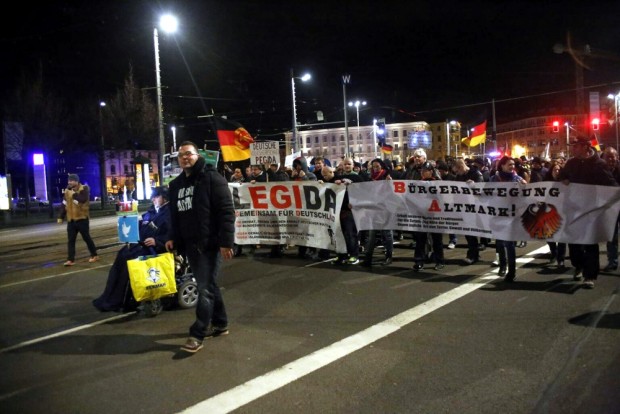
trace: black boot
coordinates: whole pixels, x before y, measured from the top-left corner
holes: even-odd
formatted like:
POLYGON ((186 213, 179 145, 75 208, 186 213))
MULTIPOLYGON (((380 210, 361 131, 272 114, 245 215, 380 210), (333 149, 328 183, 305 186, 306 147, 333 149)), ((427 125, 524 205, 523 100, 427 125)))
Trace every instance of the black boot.
POLYGON ((502 277, 506 276, 507 272, 506 268, 505 266, 501 266, 498 271, 498 276, 502 277))

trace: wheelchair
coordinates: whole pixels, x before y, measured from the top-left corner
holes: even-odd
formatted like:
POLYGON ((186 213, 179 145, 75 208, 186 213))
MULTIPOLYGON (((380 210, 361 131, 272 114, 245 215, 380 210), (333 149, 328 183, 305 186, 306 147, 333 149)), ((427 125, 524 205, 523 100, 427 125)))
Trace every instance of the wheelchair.
POLYGON ((136 304, 131 291, 131 287, 128 285, 126 300, 133 301, 137 308, 148 317, 154 317, 161 313, 164 309, 168 310, 176 308, 187 309, 195 307, 198 301, 198 289, 197 284, 186 258, 182 256, 175 256, 175 278, 177 289, 177 293, 150 301, 144 301, 136 304))

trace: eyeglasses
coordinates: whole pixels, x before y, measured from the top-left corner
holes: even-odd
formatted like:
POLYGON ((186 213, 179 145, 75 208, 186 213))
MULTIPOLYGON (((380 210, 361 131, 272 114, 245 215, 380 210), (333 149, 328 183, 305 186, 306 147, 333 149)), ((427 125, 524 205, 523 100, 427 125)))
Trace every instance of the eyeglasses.
POLYGON ((190 151, 185 151, 187 152, 179 153, 178 152, 178 156, 179 158, 184 157, 189 157, 193 155, 196 155, 197 153, 190 151))

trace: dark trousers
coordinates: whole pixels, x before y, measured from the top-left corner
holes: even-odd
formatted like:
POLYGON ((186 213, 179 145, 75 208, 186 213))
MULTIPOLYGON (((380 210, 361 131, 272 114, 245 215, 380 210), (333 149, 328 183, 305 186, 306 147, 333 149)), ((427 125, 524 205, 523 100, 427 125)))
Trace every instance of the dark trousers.
POLYGON ((416 243, 414 262, 424 263, 426 260, 426 246, 429 233, 432 241, 432 247, 433 255, 434 259, 437 264, 443 264, 444 260, 443 247, 443 234, 437 233, 415 232, 414 235, 416 243))
POLYGON ((509 274, 515 274, 516 270, 516 246, 514 241, 510 241, 496 240, 496 251, 499 256, 499 265, 501 269, 508 269, 509 274))
MULTIPOLYGON (((108 273, 108 277, 104 291, 101 296, 93 301, 93 305, 98 309, 102 311, 116 311, 122 308, 129 311, 126 301, 126 292, 131 296, 131 290, 126 288, 129 282, 129 277, 127 265, 127 261, 143 255, 151 254, 148 250, 137 244, 123 247, 118 253, 108 273)), ((132 306, 135 306, 132 300, 132 306)))
POLYGON ((479 258, 479 253, 478 238, 475 236, 471 236, 467 235, 465 236, 467 243, 468 247, 467 254, 467 258, 474 260, 478 260, 479 258))
POLYGON ((551 255, 553 259, 557 260, 558 263, 564 261, 565 259, 567 244, 565 243, 547 242, 551 255))
POLYGON ((346 244, 347 252, 350 257, 359 257, 359 244, 358 231, 351 211, 346 211, 340 213, 341 226, 346 244))
POLYGON ((201 251, 194 245, 188 247, 186 250, 188 261, 197 283, 199 296, 196 311, 196 321, 190 326, 189 335, 202 341, 205 338, 209 325, 221 327, 227 326, 228 322, 225 308, 220 289, 216 281, 219 275, 222 259, 219 249, 211 251, 201 251))
POLYGON ((71 261, 75 261, 75 247, 77 235, 80 234, 87 246, 91 256, 97 256, 97 251, 95 245, 89 233, 89 219, 81 219, 83 220, 71 221, 67 222, 68 246, 68 255, 67 259, 71 261))
POLYGON ((618 260, 618 228, 620 224, 620 215, 616 223, 612 240, 606 243, 606 247, 608 264, 616 264, 617 266, 618 260))
POLYGON ((383 238, 383 244, 385 248, 385 257, 392 257, 393 253, 393 234, 391 230, 369 230, 367 242, 365 248, 365 262, 371 262, 374 253, 374 249, 376 244, 376 237, 378 232, 380 232, 383 238))
POLYGON ((583 277, 587 280, 596 280, 598 275, 600 263, 599 262, 599 245, 597 244, 586 245, 574 244, 568 244, 571 263, 575 268, 583 269, 583 277))

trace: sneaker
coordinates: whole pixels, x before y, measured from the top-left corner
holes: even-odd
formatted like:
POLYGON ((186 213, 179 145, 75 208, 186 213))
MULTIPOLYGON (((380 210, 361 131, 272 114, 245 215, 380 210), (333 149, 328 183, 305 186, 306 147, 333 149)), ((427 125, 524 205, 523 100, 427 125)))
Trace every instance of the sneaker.
POLYGON ((346 264, 353 265, 355 265, 359 263, 359 259, 356 257, 350 257, 346 260, 346 264))
POLYGON ((477 262, 478 260, 479 259, 466 258, 465 257, 464 262, 467 265, 471 265, 477 262))
POLYGON ((413 269, 414 271, 418 271, 423 269, 424 267, 423 263, 416 263, 415 265, 414 263, 413 269))
POLYGON ((75 262, 71 260, 68 260, 62 265, 67 266, 72 266, 76 263, 75 262))
POLYGON ((478 249, 480 250, 478 251, 482 251, 486 250, 487 247, 486 244, 479 244, 478 249))
POLYGON ((99 257, 97 256, 93 256, 89 258, 88 262, 91 263, 97 262, 99 259, 99 257))
POLYGON ((393 263, 393 261, 392 257, 385 257, 384 261, 380 265, 387 266, 393 263))
POLYGON ((447 247, 449 249, 454 249, 456 246, 457 245, 453 242, 450 242, 447 247))
POLYGON ((189 337, 186 342, 180 349, 186 352, 194 353, 198 351, 203 348, 203 343, 202 341, 198 339, 193 337, 189 337))
POLYGON ((435 265, 434 270, 440 270, 444 268, 445 266, 444 264, 440 263, 439 263, 435 265))
POLYGON ((507 269, 504 267, 500 267, 498 271, 498 276, 505 277, 507 273, 507 269))
POLYGON ((578 267, 576 267, 574 271, 573 278, 574 281, 578 281, 582 280, 582 276, 581 275, 582 269, 578 267))
POLYGON ((613 262, 608 263, 603 269, 605 271, 614 271, 618 269, 618 264, 613 262))
POLYGON ((207 331, 206 338, 210 338, 219 336, 228 335, 229 331, 227 326, 219 327, 215 326, 211 326, 207 331))
POLYGON ((585 280, 583 284, 584 288, 589 289, 593 289, 594 287, 594 280, 585 280))

